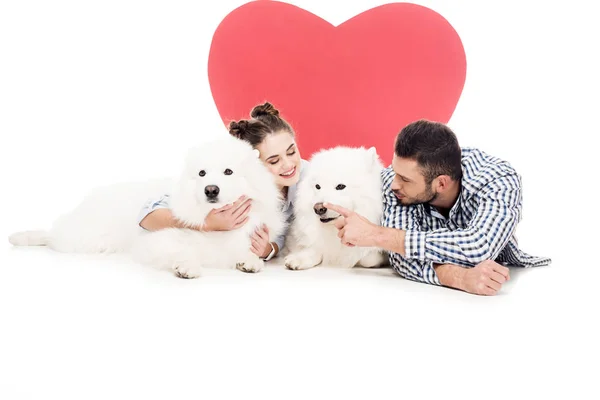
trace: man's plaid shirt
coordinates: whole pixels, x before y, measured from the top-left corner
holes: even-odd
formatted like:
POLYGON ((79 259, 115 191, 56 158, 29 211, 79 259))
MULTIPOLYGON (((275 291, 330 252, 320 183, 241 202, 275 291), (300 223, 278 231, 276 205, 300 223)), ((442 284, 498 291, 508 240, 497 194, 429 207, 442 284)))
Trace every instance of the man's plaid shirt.
POLYGON ((404 278, 432 284, 440 284, 434 268, 434 264, 451 264, 467 267, 472 267, 485 260, 493 260, 502 264, 526 267, 546 265, 550 263, 550 258, 530 256, 520 250, 514 234, 517 225, 521 218, 522 199, 521 178, 508 163, 476 149, 462 148, 462 163, 463 175, 459 197, 446 219, 433 207, 427 204, 403 206, 391 190, 391 184, 396 174, 390 166, 382 171, 384 212, 381 221, 383 226, 406 230, 405 249, 406 256, 391 252, 389 257, 391 266, 404 278))

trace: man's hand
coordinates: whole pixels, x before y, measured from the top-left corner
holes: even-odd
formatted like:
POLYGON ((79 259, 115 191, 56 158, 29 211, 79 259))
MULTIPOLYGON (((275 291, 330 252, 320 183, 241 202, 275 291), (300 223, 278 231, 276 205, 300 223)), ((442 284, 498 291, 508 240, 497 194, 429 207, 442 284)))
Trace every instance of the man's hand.
POLYGON ((211 210, 205 219, 205 222, 201 229, 203 231, 228 231, 237 229, 244 225, 249 219, 248 214, 251 208, 251 199, 242 196, 232 204, 224 206, 220 208, 211 210))
POLYGON ((436 267, 436 272, 442 285, 456 288, 473 294, 484 295, 496 295, 506 281, 510 280, 509 269, 491 260, 486 260, 471 268, 467 268, 451 265, 441 265, 436 267))
POLYGON ((462 286, 464 290, 470 293, 482 295, 496 295, 504 283, 510 279, 509 269, 491 260, 485 260, 474 267, 470 269, 466 269, 462 279, 462 286))
POLYGON ((350 247, 356 246, 363 247, 374 247, 376 242, 377 235, 381 227, 371 222, 364 217, 354 212, 340 206, 324 202, 323 206, 340 214, 340 217, 336 219, 334 223, 338 231, 338 236, 343 244, 350 247))

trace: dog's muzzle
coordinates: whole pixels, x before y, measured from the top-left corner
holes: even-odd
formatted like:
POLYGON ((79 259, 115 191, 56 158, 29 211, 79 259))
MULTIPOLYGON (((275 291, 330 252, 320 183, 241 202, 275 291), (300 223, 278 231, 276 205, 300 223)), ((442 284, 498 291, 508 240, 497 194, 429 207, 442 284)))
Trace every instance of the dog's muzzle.
POLYGON ((326 223, 330 222, 339 217, 339 215, 335 217, 327 217, 327 213, 328 209, 324 207, 323 203, 316 203, 313 208, 315 213, 319 216, 319 218, 322 223, 326 223))

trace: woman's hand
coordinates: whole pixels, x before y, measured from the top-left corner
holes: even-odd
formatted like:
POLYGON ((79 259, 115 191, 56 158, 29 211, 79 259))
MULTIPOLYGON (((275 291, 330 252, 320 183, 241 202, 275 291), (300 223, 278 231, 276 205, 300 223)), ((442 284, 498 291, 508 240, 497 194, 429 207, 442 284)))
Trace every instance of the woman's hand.
POLYGON ((251 251, 259 257, 263 258, 267 257, 272 250, 271 244, 269 240, 269 233, 268 228, 263 224, 262 227, 258 229, 252 234, 251 239, 251 251))
POLYGON ((246 198, 246 196, 242 196, 232 204, 224 206, 220 208, 211 210, 205 219, 205 223, 200 230, 207 232, 212 231, 228 231, 237 229, 246 224, 249 218, 248 214, 252 206, 251 199, 246 198))

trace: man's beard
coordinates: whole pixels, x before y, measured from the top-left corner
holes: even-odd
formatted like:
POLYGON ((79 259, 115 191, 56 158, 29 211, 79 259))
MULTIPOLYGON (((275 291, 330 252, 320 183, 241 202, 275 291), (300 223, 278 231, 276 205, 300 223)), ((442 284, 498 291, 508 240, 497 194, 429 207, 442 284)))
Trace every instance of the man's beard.
POLYGON ((408 206, 411 205, 415 205, 427 203, 431 203, 433 201, 437 198, 438 194, 433 191, 430 184, 425 190, 425 191, 416 196, 411 198, 405 197, 401 199, 398 199, 402 205, 408 206))

